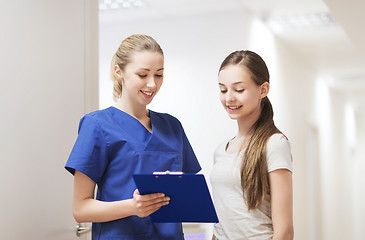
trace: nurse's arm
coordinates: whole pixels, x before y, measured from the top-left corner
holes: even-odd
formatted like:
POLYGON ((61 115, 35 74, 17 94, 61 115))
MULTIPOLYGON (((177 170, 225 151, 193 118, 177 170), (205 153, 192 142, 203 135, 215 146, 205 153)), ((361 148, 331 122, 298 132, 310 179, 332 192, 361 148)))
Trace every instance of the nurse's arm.
POLYGON ((147 216, 157 210, 162 206, 168 204, 168 200, 167 197, 161 197, 161 194, 150 194, 141 196, 138 200, 134 199, 120 200, 122 201, 106 202, 94 199, 95 189, 96 183, 84 174, 75 170, 74 179, 73 215, 76 221, 79 222, 105 222, 119 219, 134 215, 140 216, 144 215, 147 216))
POLYGON ((134 192, 133 196, 134 208, 138 211, 134 214, 140 217, 146 217, 148 216, 159 209, 163 206, 169 204, 169 202, 170 198, 161 193, 150 194, 140 195, 140 194, 137 188, 134 192))

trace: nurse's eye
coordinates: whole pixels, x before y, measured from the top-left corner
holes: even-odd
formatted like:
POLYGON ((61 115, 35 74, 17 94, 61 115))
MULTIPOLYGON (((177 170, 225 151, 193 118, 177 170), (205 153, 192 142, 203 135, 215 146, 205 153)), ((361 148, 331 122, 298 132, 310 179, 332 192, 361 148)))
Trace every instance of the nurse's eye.
POLYGON ((244 89, 238 89, 240 90, 236 90, 236 92, 241 93, 245 91, 244 89))
POLYGON ((147 77, 147 75, 139 74, 137 75, 141 78, 143 78, 147 77))
POLYGON ((221 89, 220 92, 223 93, 223 94, 227 92, 227 90, 221 89))
POLYGON ((156 77, 161 78, 164 76, 161 74, 155 74, 156 77))

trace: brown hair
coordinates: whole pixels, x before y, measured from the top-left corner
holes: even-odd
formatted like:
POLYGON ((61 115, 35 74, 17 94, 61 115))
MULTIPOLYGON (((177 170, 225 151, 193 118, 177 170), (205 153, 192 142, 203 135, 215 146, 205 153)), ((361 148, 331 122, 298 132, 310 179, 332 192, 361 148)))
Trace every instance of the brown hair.
MULTIPOLYGON (((241 178, 241 184, 244 195, 244 199, 247 205, 249 210, 257 208, 265 198, 265 197, 269 191, 269 185, 267 164, 266 155, 266 144, 271 136, 276 133, 281 133, 279 129, 275 126, 273 119, 273 111, 271 103, 266 95, 261 102, 261 112, 259 117, 251 129, 253 132, 243 156, 240 170, 241 178)), ((219 72, 228 65, 237 65, 245 67, 250 71, 252 80, 259 86, 266 82, 269 82, 270 75, 267 67, 263 59, 257 54, 251 51, 246 50, 236 51, 227 56, 220 66, 219 72)))
POLYGON ((111 78, 113 81, 113 97, 114 101, 118 100, 122 94, 122 84, 119 79, 115 76, 114 72, 115 64, 123 71, 128 63, 130 63, 132 54, 135 52, 151 51, 161 53, 163 56, 163 51, 157 41, 151 37, 146 35, 139 34, 135 34, 130 36, 123 40, 118 49, 114 55, 111 62, 111 78))

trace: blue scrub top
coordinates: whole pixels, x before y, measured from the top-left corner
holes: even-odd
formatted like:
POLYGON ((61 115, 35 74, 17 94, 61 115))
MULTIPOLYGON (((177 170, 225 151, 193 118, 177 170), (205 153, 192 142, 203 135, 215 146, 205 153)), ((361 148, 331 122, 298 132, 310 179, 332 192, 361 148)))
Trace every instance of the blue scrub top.
MULTIPOLYGON (((115 201, 133 198, 133 192, 137 188, 132 178, 132 174, 151 173, 158 171, 182 171, 188 173, 197 173, 201 168, 190 144, 179 121, 171 115, 149 111, 152 128, 152 134, 134 117, 114 107, 86 114, 80 121, 78 137, 65 167, 73 175, 76 169, 89 177, 97 184, 98 188, 96 199, 103 201, 115 201)), ((131 216, 117 220, 103 223, 93 223, 92 234, 92 239, 97 240, 111 239, 115 240, 128 239, 170 240, 184 239, 181 223, 153 223, 149 217, 143 218, 131 216)))

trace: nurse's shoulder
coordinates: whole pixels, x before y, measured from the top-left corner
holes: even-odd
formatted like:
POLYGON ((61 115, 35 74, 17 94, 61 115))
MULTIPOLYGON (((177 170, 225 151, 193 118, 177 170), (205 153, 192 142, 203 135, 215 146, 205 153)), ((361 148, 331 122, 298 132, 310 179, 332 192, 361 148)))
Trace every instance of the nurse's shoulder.
POLYGON ((174 128, 182 128, 182 125, 180 121, 174 116, 170 114, 166 113, 157 112, 150 110, 151 119, 152 117, 155 124, 157 122, 161 125, 170 126, 174 128))
POLYGON ((86 114, 80 119, 79 126, 79 132, 81 128, 82 127, 95 128, 99 128, 103 126, 106 123, 111 121, 111 117, 109 112, 108 111, 108 107, 107 109, 97 110, 86 114))

